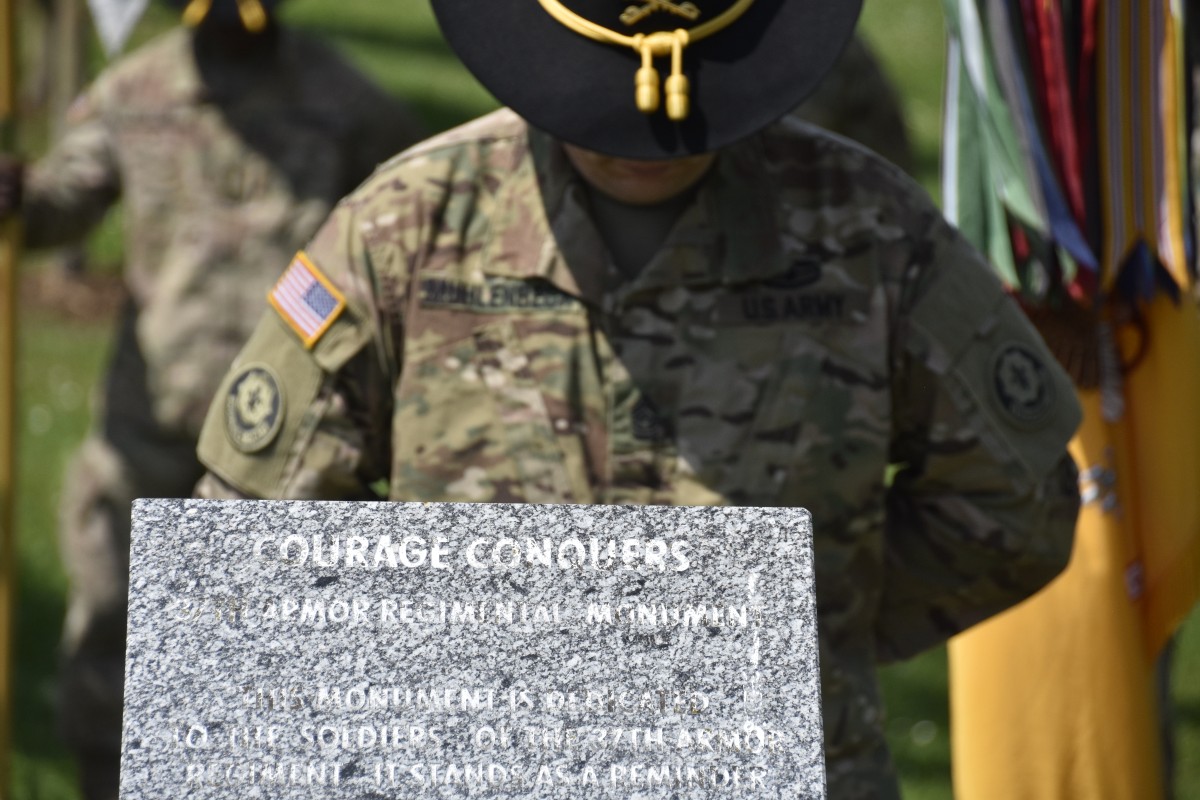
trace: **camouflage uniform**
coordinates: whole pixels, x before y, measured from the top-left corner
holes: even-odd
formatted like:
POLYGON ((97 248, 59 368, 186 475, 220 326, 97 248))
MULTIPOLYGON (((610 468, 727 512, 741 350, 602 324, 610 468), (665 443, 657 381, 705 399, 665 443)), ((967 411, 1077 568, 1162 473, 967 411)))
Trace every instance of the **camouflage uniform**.
POLYGON ((335 204, 382 161, 422 135, 410 114, 324 45, 281 29, 271 47, 236 60, 207 50, 199 37, 179 28, 111 66, 72 108, 68 130, 50 154, 29 170, 23 208, 27 244, 40 247, 77 240, 123 197, 126 259, 124 276, 130 299, 121 324, 96 426, 68 473, 62 504, 61 551, 72 585, 64 635, 65 667, 61 701, 66 738, 84 752, 119 753, 130 500, 144 496, 189 496, 202 471, 193 452, 204 414, 219 380, 249 334, 280 263, 312 236, 335 204))
POLYGON ((910 173, 915 164, 901 96, 866 41, 857 35, 850 42, 834 66, 815 91, 796 111, 797 117, 860 142, 910 173))
POLYGON ((790 119, 721 152, 698 193, 654 258, 634 279, 622 279, 607 256, 561 146, 504 110, 401 154, 341 204, 307 250, 306 260, 345 296, 345 308, 308 349, 280 313, 267 312, 221 388, 202 432, 199 455, 210 471, 197 490, 204 497, 369 498, 383 485, 390 500, 804 506, 814 514, 830 797, 894 798, 897 790, 883 733, 876 663, 910 655, 1029 595, 1066 565, 1078 501, 1074 468, 1064 448, 1080 417, 1069 382, 975 252, 948 226, 927 197, 894 166, 818 129, 790 119), (884 479, 890 464, 900 465, 889 488, 884 479))

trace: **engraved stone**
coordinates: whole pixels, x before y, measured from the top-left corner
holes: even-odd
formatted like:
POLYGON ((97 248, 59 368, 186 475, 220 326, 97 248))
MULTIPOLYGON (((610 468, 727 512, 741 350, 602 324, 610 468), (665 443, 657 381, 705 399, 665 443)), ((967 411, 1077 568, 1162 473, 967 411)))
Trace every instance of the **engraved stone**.
POLYGON ((461 504, 142 500, 134 505, 121 800, 307 798, 823 798, 824 778, 811 523, 803 509, 461 504))

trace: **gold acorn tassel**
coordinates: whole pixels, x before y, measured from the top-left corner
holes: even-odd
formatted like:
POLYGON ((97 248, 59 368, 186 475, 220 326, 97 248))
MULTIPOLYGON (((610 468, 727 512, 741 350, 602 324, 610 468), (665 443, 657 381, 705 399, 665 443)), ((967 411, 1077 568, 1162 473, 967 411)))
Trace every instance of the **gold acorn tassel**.
POLYGON ((258 33, 265 29, 267 24, 267 15, 259 0, 237 0, 239 15, 245 28, 252 33, 258 33))
POLYGON ((659 74, 653 65, 654 54, 652 48, 645 44, 645 37, 639 34, 637 46, 640 50, 642 65, 635 75, 636 101, 638 109, 645 114, 652 114, 658 109, 660 100, 659 84, 660 80, 659 74))
POLYGON ((642 64, 635 76, 636 103, 639 110, 646 114, 651 114, 658 110, 660 103, 660 77, 652 62, 655 57, 671 54, 672 63, 671 73, 665 82, 668 117, 677 122, 687 118, 690 110, 689 93, 689 81, 683 73, 682 54, 690 39, 688 31, 681 29, 670 32, 660 32, 647 35, 638 34, 633 39, 633 47, 640 53, 642 64))
MULTIPOLYGON (((266 13, 259 0, 237 0, 239 16, 244 27, 251 33, 258 33, 265 29, 268 19, 266 13)), ((211 10, 213 0, 191 0, 183 12, 183 23, 190 27, 196 27, 201 24, 211 10)))
POLYGON ((681 121, 687 118, 690 112, 690 104, 689 95, 690 87, 688 78, 683 74, 682 59, 683 48, 688 42, 688 35, 687 31, 680 29, 675 31, 671 52, 672 62, 672 71, 665 83, 665 88, 667 99, 667 116, 674 121, 681 121))
POLYGON ((190 27, 197 27, 205 18, 211 9, 212 4, 212 0, 191 0, 184 10, 182 18, 183 23, 190 27))

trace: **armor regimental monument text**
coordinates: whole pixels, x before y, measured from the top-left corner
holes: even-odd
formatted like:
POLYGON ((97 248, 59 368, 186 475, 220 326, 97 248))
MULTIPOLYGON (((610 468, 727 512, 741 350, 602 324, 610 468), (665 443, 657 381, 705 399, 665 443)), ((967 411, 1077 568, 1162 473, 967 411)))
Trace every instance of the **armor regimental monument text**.
POLYGON ((121 800, 287 798, 820 798, 825 797, 811 523, 803 509, 147 500, 134 504, 121 800))

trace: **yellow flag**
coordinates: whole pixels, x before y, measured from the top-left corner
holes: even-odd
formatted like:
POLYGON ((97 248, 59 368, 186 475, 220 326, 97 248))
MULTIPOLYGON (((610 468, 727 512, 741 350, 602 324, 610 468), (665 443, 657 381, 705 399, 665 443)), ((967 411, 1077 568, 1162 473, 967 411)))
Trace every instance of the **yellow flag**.
POLYGON ((950 644, 954 795, 960 800, 1087 798, 1091 800, 1138 800, 1162 796, 1162 753, 1154 684, 1154 658, 1200 596, 1200 311, 1187 299, 1178 305, 1161 295, 1146 311, 1144 335, 1125 330, 1125 337, 1148 336, 1145 358, 1125 380, 1126 414, 1114 425, 1103 420, 1097 393, 1080 393, 1085 416, 1071 450, 1081 470, 1082 507, 1071 564, 1057 580, 1025 603, 956 637, 950 644))

